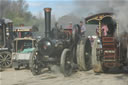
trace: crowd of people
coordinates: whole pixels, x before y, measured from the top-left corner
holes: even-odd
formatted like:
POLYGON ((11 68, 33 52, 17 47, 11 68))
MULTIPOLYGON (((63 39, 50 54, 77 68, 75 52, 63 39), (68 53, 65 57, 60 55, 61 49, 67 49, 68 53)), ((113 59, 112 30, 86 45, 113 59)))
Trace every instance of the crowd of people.
MULTIPOLYGON (((82 22, 84 21, 80 21, 79 27, 80 27, 81 34, 83 34, 84 35, 86 31, 86 28, 84 23, 82 22)), ((73 25, 72 22, 70 22, 68 27, 66 28, 69 29, 73 29, 73 25)))
MULTIPOLYGON (((53 33, 54 38, 56 38, 57 39, 58 38, 58 35, 62 30, 64 30, 64 29, 68 29, 70 33, 71 32, 71 34, 73 29, 74 29, 74 26, 75 24, 72 23, 72 22, 69 22, 69 24, 65 28, 62 27, 62 25, 60 27, 57 22, 55 23, 55 27, 52 29, 52 33, 53 33)), ((110 33, 109 25, 104 23, 101 23, 101 34, 103 36, 113 35, 113 33, 110 33)), ((80 33, 81 33, 81 35, 85 35, 85 32, 86 32, 86 26, 83 21, 80 21, 80 23, 76 25, 80 28, 80 33)), ((98 36, 100 31, 99 30, 99 26, 96 28, 96 32, 98 36)), ((112 27, 112 26, 111 26, 112 27)), ((111 29, 112 29, 112 28, 111 29)))
MULTIPOLYGON (((59 27, 57 22, 56 21, 55 26, 56 27, 52 28, 52 37, 57 38, 58 38, 58 34, 64 29, 68 29, 70 32, 71 34, 72 32, 72 31, 74 28, 74 24, 72 22, 68 22, 70 23, 66 26, 68 27, 63 28, 62 25, 59 27)), ((85 35, 86 29, 85 25, 83 21, 79 21, 81 22, 77 25, 79 26, 81 35, 85 35)))

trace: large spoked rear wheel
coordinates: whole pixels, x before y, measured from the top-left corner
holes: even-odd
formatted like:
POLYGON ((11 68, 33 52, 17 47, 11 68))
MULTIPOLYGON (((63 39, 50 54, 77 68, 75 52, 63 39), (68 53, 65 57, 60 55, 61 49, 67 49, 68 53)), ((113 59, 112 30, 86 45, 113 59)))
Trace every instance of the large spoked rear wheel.
POLYGON ((101 61, 98 59, 97 58, 96 53, 97 55, 96 51, 97 53, 96 48, 99 48, 99 45, 97 43, 97 39, 95 39, 92 47, 92 64, 94 72, 98 73, 101 72, 102 72, 102 70, 101 61))
POLYGON ((12 63, 11 59, 12 57, 10 52, 1 52, 0 55, 0 63, 2 68, 11 67, 12 63))
POLYGON ((61 56, 60 67, 61 72, 63 73, 65 77, 68 76, 70 76, 72 72, 73 67, 72 66, 72 62, 73 62, 71 54, 71 51, 68 49, 64 49, 61 56))
POLYGON ((77 45, 77 64, 79 65, 79 69, 82 70, 89 70, 91 67, 91 52, 92 50, 90 41, 87 37, 87 39, 81 39, 77 45))
POLYGON ((34 51, 31 56, 30 61, 30 68, 33 75, 39 75, 41 72, 41 68, 39 60, 39 57, 36 51, 34 51))

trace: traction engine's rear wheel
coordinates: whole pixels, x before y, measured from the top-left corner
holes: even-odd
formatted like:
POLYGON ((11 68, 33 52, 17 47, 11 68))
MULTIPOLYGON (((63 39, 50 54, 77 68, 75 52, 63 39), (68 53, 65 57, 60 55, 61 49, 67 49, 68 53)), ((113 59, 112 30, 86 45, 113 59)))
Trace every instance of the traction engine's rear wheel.
POLYGON ((98 73, 101 72, 102 72, 102 70, 101 61, 97 59, 96 52, 96 48, 99 48, 99 45, 97 43, 97 39, 95 39, 92 47, 92 64, 94 72, 98 73))
POLYGON ((0 61, 1 67, 6 67, 4 68, 9 67, 11 67, 12 63, 11 60, 12 56, 11 58, 11 53, 9 52, 1 52, 0 55, 0 61))
POLYGON ((68 49, 64 49, 61 56, 60 67, 61 72, 65 75, 63 76, 70 76, 72 72, 73 67, 72 66, 73 58, 72 60, 71 51, 68 49))
POLYGON ((79 69, 82 70, 89 70, 91 67, 91 52, 92 50, 90 41, 87 37, 87 39, 83 38, 85 39, 81 39, 78 44, 77 47, 77 62, 79 66, 79 69))
POLYGON ((33 75, 39 75, 41 72, 41 68, 39 60, 39 57, 36 51, 34 51, 30 59, 30 68, 33 75))

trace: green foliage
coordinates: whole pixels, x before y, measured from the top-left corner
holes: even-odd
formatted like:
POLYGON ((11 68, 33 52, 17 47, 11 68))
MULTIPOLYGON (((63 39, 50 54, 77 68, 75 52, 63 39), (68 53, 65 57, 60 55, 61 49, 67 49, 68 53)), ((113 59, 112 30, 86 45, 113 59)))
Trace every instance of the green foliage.
POLYGON ((24 18, 20 17, 17 17, 13 18, 13 23, 16 25, 18 25, 24 22, 24 18))
MULTIPOLYGON (((43 36, 44 35, 45 21, 43 17, 42 18, 42 13, 41 11, 38 15, 38 17, 33 16, 31 13, 31 12, 28 11, 28 7, 29 7, 25 0, 0 0, 0 18, 3 18, 4 17, 12 20, 14 25, 15 26, 19 26, 20 24, 24 24, 26 26, 31 26, 35 25, 38 29, 38 33, 35 34, 39 35, 43 36)), ((52 16, 51 23, 53 28, 55 22, 56 22, 55 16, 52 16)))
POLYGON ((0 8, 1 6, 0 13, 0 18, 4 18, 3 17, 11 19, 14 23, 14 26, 18 26, 21 24, 27 25, 26 26, 35 24, 36 22, 35 23, 36 20, 34 16, 32 16, 31 12, 27 11, 28 7, 28 5, 25 0, 0 0, 0 8))

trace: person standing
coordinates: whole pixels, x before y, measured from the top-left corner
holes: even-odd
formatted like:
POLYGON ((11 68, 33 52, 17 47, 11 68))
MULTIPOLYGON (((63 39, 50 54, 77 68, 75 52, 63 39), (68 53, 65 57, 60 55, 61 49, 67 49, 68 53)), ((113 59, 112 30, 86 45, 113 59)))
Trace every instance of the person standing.
POLYGON ((60 38, 59 37, 59 34, 60 30, 58 26, 58 23, 56 21, 55 26, 52 30, 52 35, 51 36, 56 39, 60 38))
POLYGON ((83 21, 80 21, 80 27, 82 36, 83 35, 85 35, 86 29, 85 25, 84 25, 83 21))
POLYGON ((108 29, 107 25, 103 24, 102 25, 103 35, 106 36, 107 36, 108 29))

